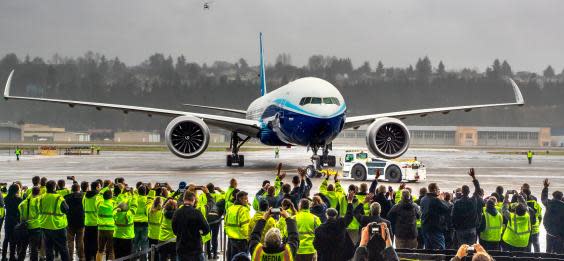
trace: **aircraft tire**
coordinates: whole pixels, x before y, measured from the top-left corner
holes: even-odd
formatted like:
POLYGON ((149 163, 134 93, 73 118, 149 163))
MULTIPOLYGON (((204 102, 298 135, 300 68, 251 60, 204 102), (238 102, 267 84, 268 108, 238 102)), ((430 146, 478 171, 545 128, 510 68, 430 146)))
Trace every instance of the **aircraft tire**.
POLYGON ((306 168, 306 174, 309 178, 313 178, 317 177, 317 174, 315 169, 313 165, 308 165, 306 168))
POLYGON ((227 155, 226 160, 226 164, 229 168, 230 166, 231 168, 233 161, 232 155, 227 155))
POLYGON ((243 155, 239 155, 238 158, 238 166, 240 167, 244 167, 244 157, 243 155))

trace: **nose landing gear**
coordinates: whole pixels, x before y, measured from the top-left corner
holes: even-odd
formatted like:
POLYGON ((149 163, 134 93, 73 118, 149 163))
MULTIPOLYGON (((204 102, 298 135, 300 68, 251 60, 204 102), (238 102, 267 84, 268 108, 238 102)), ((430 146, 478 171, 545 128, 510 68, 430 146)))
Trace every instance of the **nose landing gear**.
POLYGON ((329 151, 332 150, 332 144, 322 145, 323 149, 323 155, 317 155, 318 150, 320 146, 312 146, 313 155, 311 159, 312 164, 306 167, 306 174, 311 178, 320 177, 324 174, 320 171, 325 167, 336 167, 336 157, 333 155, 329 155, 329 151))

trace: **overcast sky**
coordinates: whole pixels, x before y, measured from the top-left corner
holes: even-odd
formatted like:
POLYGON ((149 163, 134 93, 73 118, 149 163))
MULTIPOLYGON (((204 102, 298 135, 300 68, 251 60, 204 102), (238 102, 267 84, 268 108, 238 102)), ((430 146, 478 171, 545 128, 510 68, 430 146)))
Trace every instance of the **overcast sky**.
POLYGON ((418 57, 429 55, 435 67, 439 60, 443 60, 449 70, 467 67, 483 69, 497 57, 508 60, 515 71, 522 70, 541 71, 550 63, 559 73, 564 65, 564 1, 480 0, 465 1, 451 0, 378 1, 374 0, 216 0, 211 5, 211 10, 203 11, 203 0, 0 0, 0 56, 13 52, 19 55, 40 56, 49 59, 55 52, 65 56, 79 56, 90 50, 112 57, 117 56, 128 64, 137 64, 156 52, 177 56, 183 54, 191 61, 211 63, 216 60, 235 61, 242 56, 251 64, 258 64, 258 32, 263 31, 267 63, 273 63, 277 54, 284 52, 291 54, 294 65, 303 66, 312 54, 332 55, 351 58, 356 67, 366 60, 373 65, 380 59, 387 66, 405 66, 415 63, 418 57))

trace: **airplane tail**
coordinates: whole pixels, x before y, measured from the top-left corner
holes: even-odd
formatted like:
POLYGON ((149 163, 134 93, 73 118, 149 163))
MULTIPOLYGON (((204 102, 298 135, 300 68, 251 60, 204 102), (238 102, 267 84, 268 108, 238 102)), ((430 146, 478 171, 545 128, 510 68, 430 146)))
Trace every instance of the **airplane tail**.
POLYGON ((259 71, 260 82, 260 86, 261 96, 264 96, 267 92, 266 88, 265 69, 263 53, 262 38, 262 31, 259 35, 260 51, 260 63, 259 67, 260 73, 259 71))

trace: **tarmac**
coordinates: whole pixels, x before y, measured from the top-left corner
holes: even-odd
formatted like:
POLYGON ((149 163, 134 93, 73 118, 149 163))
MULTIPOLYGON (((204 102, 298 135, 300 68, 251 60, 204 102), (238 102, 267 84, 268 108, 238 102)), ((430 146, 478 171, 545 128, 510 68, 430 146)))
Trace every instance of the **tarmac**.
MULTIPOLYGON (((308 165, 310 154, 303 148, 281 148, 279 159, 274 159, 274 150, 245 152, 245 167, 225 167, 226 152, 207 152, 195 159, 181 159, 168 152, 110 152, 102 151, 101 155, 71 156, 30 156, 24 155, 20 161, 15 161, 15 157, 6 151, 0 153, 0 182, 10 183, 16 180, 22 181, 25 185, 29 185, 33 175, 45 176, 51 179, 64 179, 68 176, 76 176, 79 181, 92 181, 96 179, 113 179, 117 177, 124 177, 127 183, 133 186, 137 181, 150 182, 168 182, 174 189, 181 180, 198 185, 204 185, 211 182, 223 188, 227 187, 231 178, 237 178, 240 189, 254 195, 259 188, 263 180, 274 180, 276 166, 280 161, 288 175, 287 182, 296 174, 296 168, 308 165)), ((548 178, 551 182, 550 193, 555 190, 564 190, 564 156, 535 156, 530 166, 525 155, 508 155, 492 154, 484 150, 432 149, 411 149, 401 158, 411 158, 415 156, 427 166, 427 180, 408 184, 415 192, 432 182, 437 182, 442 191, 450 191, 465 184, 472 187, 471 179, 467 174, 468 169, 474 167, 481 186, 489 196, 499 184, 506 189, 520 190, 521 183, 530 183, 533 194, 540 199, 543 179, 548 178)), ((336 148, 333 154, 344 159, 345 148, 336 148)), ((321 179, 313 179, 314 187, 311 192, 317 192, 321 179)), ((351 183, 360 184, 361 182, 343 179, 342 183, 345 188, 351 183)), ((541 249, 544 249, 545 240, 544 228, 541 232, 541 249)), ((397 189, 398 184, 380 182, 386 186, 390 185, 397 189)))

